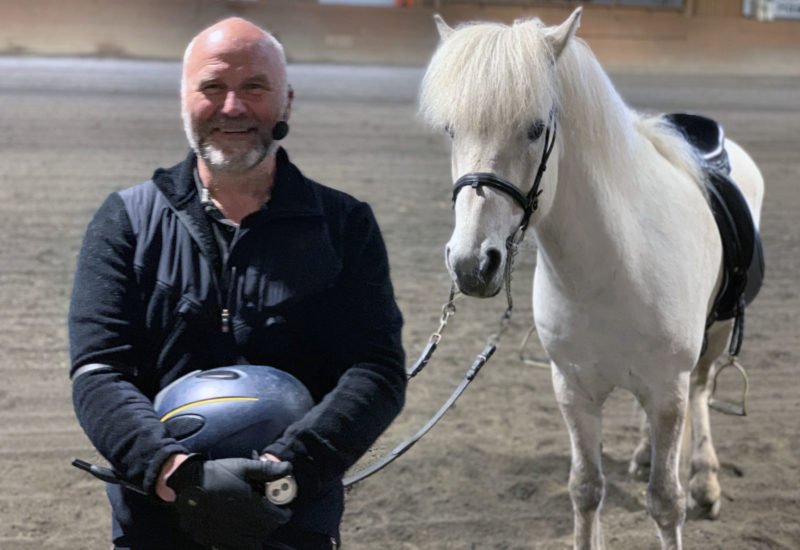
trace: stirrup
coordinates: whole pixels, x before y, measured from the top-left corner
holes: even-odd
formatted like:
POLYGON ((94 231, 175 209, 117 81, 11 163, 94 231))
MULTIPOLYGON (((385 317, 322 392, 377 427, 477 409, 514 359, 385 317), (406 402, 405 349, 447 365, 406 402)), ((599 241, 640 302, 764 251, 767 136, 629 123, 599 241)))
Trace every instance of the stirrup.
POLYGON ((531 355, 525 355, 524 351, 532 334, 535 332, 535 325, 532 325, 521 343, 519 350, 519 358, 524 364, 538 368, 546 369, 550 369, 549 359, 545 358, 543 359, 535 357, 531 355))
POLYGON ((708 406, 712 409, 725 414, 736 416, 747 416, 747 404, 749 388, 749 380, 745 370, 737 360, 736 355, 730 355, 727 362, 715 369, 712 385, 711 396, 708 402, 708 406), (732 366, 737 370, 743 379, 744 384, 740 403, 718 400, 714 398, 717 386, 717 380, 721 372, 732 366))

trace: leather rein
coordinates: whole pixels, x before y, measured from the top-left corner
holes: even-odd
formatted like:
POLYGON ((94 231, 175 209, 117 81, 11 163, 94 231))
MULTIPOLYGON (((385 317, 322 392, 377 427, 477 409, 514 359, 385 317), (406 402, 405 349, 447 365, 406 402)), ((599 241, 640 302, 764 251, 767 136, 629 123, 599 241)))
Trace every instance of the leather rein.
MULTIPOLYGON (((531 217, 538 207, 538 198, 541 193, 540 184, 556 139, 557 125, 553 110, 550 116, 551 124, 546 127, 543 152, 532 187, 527 193, 523 193, 516 185, 492 173, 478 172, 469 173, 462 176, 454 183, 452 199, 454 204, 458 194, 464 187, 471 187, 476 190, 482 186, 489 187, 510 196, 523 210, 523 215, 517 229, 506 240, 507 255, 504 275, 507 301, 507 308, 500 318, 498 330, 489 336, 483 349, 476 357, 459 385, 434 415, 411 437, 401 443, 374 463, 346 477, 343 481, 344 489, 349 489, 357 483, 381 470, 402 455, 427 434, 452 406, 495 352, 498 341, 508 326, 513 308, 511 285, 514 259, 518 251, 531 217)), ((408 380, 417 375, 429 362, 437 348, 449 319, 456 313, 455 300, 459 292, 454 282, 451 287, 448 301, 444 304, 438 329, 430 337, 428 342, 417 360, 406 374, 408 380)))

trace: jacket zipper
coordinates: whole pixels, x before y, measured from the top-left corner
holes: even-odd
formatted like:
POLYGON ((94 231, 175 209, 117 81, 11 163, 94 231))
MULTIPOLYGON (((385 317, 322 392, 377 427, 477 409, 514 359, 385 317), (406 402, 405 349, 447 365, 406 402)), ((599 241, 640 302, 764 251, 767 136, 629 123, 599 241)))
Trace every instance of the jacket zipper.
POLYGON ((230 329, 230 313, 228 308, 224 307, 221 311, 221 333, 228 333, 230 329))
POLYGON ((220 295, 224 292, 225 296, 225 301, 221 303, 222 307, 221 314, 221 332, 226 333, 230 332, 231 324, 231 318, 230 313, 232 289, 233 284, 235 284, 236 276, 236 266, 233 266, 230 271, 230 278, 223 282, 224 289, 221 289, 220 295))
MULTIPOLYGON (((230 291, 225 283, 224 278, 227 264, 226 260, 221 276, 216 273, 216 270, 211 267, 211 279, 216 291, 218 303, 221 305, 220 324, 221 332, 228 333, 231 327, 230 314, 230 291)), ((194 239, 198 244, 202 253, 203 247, 202 245, 203 239, 198 237, 195 228, 195 224, 191 216, 184 210, 177 208, 174 204, 170 204, 170 207, 177 217, 185 226, 194 239)), ((235 266, 232 270, 235 278, 235 266)), ((161 189, 158 183, 157 188, 161 189)))

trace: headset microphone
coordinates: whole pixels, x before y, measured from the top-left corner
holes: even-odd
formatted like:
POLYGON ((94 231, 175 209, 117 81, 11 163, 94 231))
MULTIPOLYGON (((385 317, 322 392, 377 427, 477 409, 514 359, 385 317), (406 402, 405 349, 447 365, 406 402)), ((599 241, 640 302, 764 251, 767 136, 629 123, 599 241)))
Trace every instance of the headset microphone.
POLYGON ((272 138, 277 141, 281 140, 287 136, 289 132, 289 126, 287 122, 283 121, 278 121, 275 125, 272 130, 272 138))

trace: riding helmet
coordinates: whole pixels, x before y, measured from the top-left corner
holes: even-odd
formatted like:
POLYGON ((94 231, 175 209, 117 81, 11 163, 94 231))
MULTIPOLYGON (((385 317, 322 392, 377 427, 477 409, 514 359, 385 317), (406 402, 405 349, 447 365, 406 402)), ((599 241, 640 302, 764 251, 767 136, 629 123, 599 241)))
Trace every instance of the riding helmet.
POLYGON ((171 435, 193 452, 203 453, 209 459, 240 457, 250 458, 254 450, 259 451, 277 439, 288 426, 302 417, 313 405, 312 397, 305 386, 292 375, 272 367, 256 365, 235 365, 190 373, 175 381, 160 391, 154 401, 154 408, 171 435))

